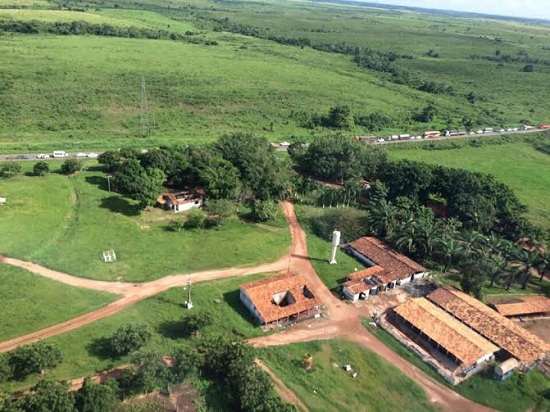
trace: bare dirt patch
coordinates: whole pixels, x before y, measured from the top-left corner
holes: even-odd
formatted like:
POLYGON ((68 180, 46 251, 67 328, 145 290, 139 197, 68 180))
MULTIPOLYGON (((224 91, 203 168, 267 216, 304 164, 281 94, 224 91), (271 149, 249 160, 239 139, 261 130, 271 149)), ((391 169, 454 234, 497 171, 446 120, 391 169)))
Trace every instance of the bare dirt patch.
POLYGON ((550 318, 540 318, 538 319, 529 319, 522 322, 518 320, 518 324, 525 329, 529 331, 539 337, 546 342, 550 344, 550 318))

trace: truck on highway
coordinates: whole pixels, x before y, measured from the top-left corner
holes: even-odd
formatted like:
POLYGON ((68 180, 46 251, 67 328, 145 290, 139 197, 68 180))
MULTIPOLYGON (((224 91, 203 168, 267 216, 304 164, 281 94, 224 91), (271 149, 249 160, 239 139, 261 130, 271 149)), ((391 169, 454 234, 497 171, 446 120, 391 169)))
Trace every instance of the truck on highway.
POLYGON ((67 153, 64 151, 53 151, 53 157, 56 158, 61 158, 68 157, 68 153, 67 153))

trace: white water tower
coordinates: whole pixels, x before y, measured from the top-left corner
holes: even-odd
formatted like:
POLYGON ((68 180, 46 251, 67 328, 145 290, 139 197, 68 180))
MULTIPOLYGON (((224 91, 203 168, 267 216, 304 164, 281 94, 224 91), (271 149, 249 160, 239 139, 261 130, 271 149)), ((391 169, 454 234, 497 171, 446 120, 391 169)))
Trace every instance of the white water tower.
POLYGON ((334 230, 332 236, 332 244, 330 258, 329 263, 332 264, 336 264, 336 253, 340 243, 341 232, 336 230, 334 230))

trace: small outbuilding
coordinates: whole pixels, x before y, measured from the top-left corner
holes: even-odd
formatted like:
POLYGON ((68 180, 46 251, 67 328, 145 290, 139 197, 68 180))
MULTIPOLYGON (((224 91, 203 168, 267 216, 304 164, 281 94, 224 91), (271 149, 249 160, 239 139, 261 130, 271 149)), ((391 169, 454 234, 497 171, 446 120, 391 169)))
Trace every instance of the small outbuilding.
POLYGON ((157 200, 157 204, 158 204, 165 209, 170 210, 177 213, 195 208, 199 208, 203 206, 203 201, 204 197, 202 191, 198 190, 192 191, 186 191, 174 193, 166 193, 161 195, 157 200))
POLYGON ((509 359, 500 364, 495 367, 494 372, 494 377, 496 380, 503 381, 507 379, 513 375, 518 368, 519 368, 520 364, 518 360, 514 358, 509 358, 509 359))

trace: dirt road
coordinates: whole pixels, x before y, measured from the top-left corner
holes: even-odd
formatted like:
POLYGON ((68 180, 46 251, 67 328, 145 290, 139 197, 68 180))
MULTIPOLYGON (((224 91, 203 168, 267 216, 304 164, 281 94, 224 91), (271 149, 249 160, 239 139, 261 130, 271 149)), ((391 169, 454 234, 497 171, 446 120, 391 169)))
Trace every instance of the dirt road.
MULTIPOLYGON (((421 371, 397 355, 365 330, 361 325, 360 318, 364 314, 357 307, 344 303, 330 292, 317 275, 308 257, 306 235, 299 224, 293 204, 289 202, 282 202, 282 207, 290 228, 293 243, 290 252, 274 263, 249 267, 224 269, 200 272, 192 274, 193 283, 204 281, 259 273, 276 272, 286 269, 290 261, 291 268, 306 278, 312 290, 324 304, 326 319, 315 320, 304 323, 276 334, 249 340, 256 347, 283 345, 291 343, 340 338, 354 342, 375 353, 394 365, 424 388, 430 401, 445 411, 487 411, 492 410, 464 398, 449 388, 433 381, 421 371)), ((121 294, 123 298, 103 308, 40 331, 0 343, 0 353, 13 349, 19 345, 26 344, 75 329, 118 312, 138 301, 154 295, 173 287, 186 285, 187 279, 186 274, 168 276, 148 283, 136 284, 117 282, 113 283, 79 278, 51 270, 32 263, 0 256, 0 260, 5 263, 23 268, 42 276, 75 286, 108 292, 121 294)))

